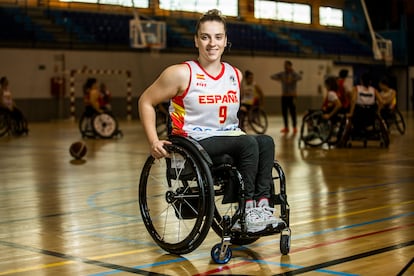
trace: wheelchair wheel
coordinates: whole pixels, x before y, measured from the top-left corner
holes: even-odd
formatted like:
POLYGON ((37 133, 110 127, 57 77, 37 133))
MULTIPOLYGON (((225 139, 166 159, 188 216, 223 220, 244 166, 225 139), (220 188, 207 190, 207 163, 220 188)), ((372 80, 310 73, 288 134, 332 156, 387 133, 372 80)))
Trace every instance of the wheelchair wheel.
POLYGON ((404 119, 401 113, 397 108, 394 112, 393 118, 397 129, 400 133, 402 136, 405 133, 406 127, 404 119))
POLYGON ((4 136, 5 135, 9 132, 9 121, 10 119, 8 114, 5 113, 7 112, 0 111, 0 137, 4 136))
POLYGON ((14 136, 20 136, 26 134, 28 134, 28 128, 27 126, 28 124, 25 118, 13 119, 10 118, 10 126, 9 124, 11 134, 14 136))
POLYGON ((147 230, 154 241, 164 250, 173 254, 186 254, 198 248, 208 234, 212 221, 214 209, 214 197, 213 182, 208 165, 200 157, 200 153, 178 143, 174 143, 168 146, 169 157, 156 160, 151 156, 147 159, 142 170, 140 179, 138 196, 141 215, 147 230))
POLYGON ((100 137, 105 139, 110 138, 111 138, 117 133, 118 129, 118 123, 116 119, 111 115, 107 113, 102 113, 95 115, 92 120, 92 126, 94 130, 99 136, 100 137))
POLYGON ((323 113, 321 110, 312 111, 303 117, 300 133, 299 143, 299 147, 302 140, 307 146, 312 147, 318 147, 328 142, 331 136, 332 131, 332 127, 329 120, 324 120, 322 117, 323 113))
POLYGON ((268 127, 268 120, 266 112, 259 107, 257 106, 253 106, 249 111, 247 119, 250 126, 257 134, 262 134, 266 132, 268 127))
MULTIPOLYGON (((390 140, 388 131, 387 126, 384 120, 379 116, 376 119, 374 127, 376 132, 378 133, 380 142, 380 146, 383 147, 388 148, 390 143, 390 140)), ((364 144, 365 146, 367 145, 365 144, 364 144)))

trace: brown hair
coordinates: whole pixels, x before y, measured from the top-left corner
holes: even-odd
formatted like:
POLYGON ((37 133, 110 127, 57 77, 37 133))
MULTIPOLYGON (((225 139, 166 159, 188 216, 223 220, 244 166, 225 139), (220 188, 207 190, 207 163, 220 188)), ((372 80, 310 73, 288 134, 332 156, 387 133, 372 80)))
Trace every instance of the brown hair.
POLYGON ((224 29, 227 34, 227 32, 226 21, 220 10, 216 9, 211 9, 202 15, 199 19, 196 25, 195 32, 196 37, 197 35, 201 24, 208 21, 214 21, 222 23, 224 25, 224 29))

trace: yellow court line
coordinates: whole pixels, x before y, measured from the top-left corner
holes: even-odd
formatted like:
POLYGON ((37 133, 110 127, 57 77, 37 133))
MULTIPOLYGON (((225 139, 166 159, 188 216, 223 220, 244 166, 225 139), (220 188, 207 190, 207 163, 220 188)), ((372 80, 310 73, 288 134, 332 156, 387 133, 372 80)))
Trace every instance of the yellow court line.
MULTIPOLYGON (((79 262, 77 261, 65 261, 61 262, 58 262, 33 266, 28 267, 24 268, 14 269, 1 272, 0 271, 0 275, 7 275, 17 273, 25 272, 43 269, 54 267, 56 267, 71 264, 79 262)), ((111 257, 122 256, 131 254, 140 253, 144 251, 149 251, 149 249, 158 249, 159 248, 154 246, 153 248, 148 248, 144 249, 127 251, 116 253, 104 255, 96 256, 88 258, 86 259, 96 260, 103 259, 111 257)))
MULTIPOLYGON (((410 204, 414 203, 414 199, 409 201, 407 201, 394 204, 390 204, 379 207, 367 209, 362 210, 353 212, 345 213, 337 215, 327 216, 297 223, 290 225, 300 225, 320 221, 355 215, 379 210, 396 206, 410 204)), ((66 265, 74 263, 77 261, 66 261, 62 262, 58 262, 49 264, 42 265, 38 265, 24 268, 9 270, 0 273, 0 275, 5 275, 36 270, 66 265)), ((152 250, 151 248, 145 248, 147 249, 133 250, 110 254, 94 256, 87 259, 96 260, 103 259, 113 257, 128 255, 142 252, 152 250)), ((154 249, 159 248, 154 246, 153 250, 154 249)))
POLYGON ((301 225, 309 223, 321 221, 338 218, 350 216, 379 210, 392 207, 395 206, 410 204, 414 203, 414 200, 410 200, 408 201, 392 204, 390 204, 379 207, 367 209, 346 213, 318 218, 310 220, 291 224, 292 225, 301 225))

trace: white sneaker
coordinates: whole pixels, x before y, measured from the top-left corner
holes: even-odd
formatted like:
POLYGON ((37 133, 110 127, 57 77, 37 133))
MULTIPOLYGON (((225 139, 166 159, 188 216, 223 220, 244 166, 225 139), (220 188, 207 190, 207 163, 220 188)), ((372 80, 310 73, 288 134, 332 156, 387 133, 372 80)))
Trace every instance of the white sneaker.
POLYGON ((265 206, 261 207, 257 207, 260 208, 263 210, 263 214, 264 220, 268 226, 268 224, 271 224, 273 228, 277 227, 280 221, 280 220, 276 218, 273 214, 274 214, 274 208, 272 208, 268 206, 265 206))
POLYGON ((246 221, 247 231, 250 232, 256 232, 264 230, 266 228, 266 224, 264 222, 263 217, 260 213, 261 208, 257 208, 256 207, 252 208, 246 208, 246 221))
POLYGON ((272 224, 272 227, 277 227, 280 221, 273 215, 275 211, 275 209, 269 206, 269 202, 267 198, 261 198, 258 203, 257 205, 261 210, 261 215, 266 225, 272 224))

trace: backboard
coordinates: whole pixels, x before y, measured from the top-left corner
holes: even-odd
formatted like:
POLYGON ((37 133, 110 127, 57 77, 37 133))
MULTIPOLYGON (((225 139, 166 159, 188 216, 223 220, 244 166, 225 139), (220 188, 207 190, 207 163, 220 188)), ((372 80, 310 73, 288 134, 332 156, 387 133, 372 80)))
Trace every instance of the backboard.
POLYGON ((140 20, 139 18, 135 18, 130 20, 130 46, 133 48, 147 48, 149 47, 153 49, 162 49, 166 48, 166 23, 162 21, 144 20, 140 20))

